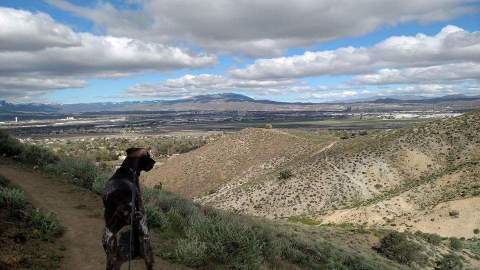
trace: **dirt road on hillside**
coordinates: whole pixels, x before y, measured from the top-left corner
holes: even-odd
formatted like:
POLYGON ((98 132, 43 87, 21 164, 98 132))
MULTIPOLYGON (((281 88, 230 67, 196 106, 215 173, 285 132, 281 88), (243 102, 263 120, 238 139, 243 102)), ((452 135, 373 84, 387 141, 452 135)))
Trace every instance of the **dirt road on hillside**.
MULTIPOLYGON (((105 254, 101 244, 101 235, 104 224, 102 217, 103 207, 100 197, 90 192, 59 180, 50 178, 40 173, 15 165, 8 161, 0 160, 0 174, 8 179, 15 185, 24 190, 29 200, 34 206, 46 211, 51 211, 57 214, 58 218, 67 230, 58 243, 66 248, 62 269, 74 270, 97 270, 105 268, 105 254)), ((155 269, 179 269, 179 268, 164 261, 157 257, 155 269)), ((133 269, 145 269, 142 261, 135 261, 133 269)), ((122 269, 127 269, 127 264, 124 264, 122 269)))

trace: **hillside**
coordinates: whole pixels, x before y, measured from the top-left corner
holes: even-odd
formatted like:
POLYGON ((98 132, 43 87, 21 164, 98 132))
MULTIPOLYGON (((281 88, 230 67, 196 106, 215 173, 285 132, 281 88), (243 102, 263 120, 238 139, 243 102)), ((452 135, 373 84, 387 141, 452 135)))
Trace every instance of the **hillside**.
MULTIPOLYGON (((143 195, 158 266, 163 269, 183 269, 190 267, 197 269, 399 269, 452 269, 452 265, 458 269, 477 269, 479 265, 480 241, 476 238, 467 239, 443 238, 437 235, 421 233, 399 233, 392 230, 348 225, 322 225, 306 216, 292 217, 287 221, 296 222, 274 221, 250 217, 203 206, 165 191, 143 187, 143 195)), ((38 207, 55 212, 66 229, 65 245, 59 249, 66 252, 63 268, 72 269, 71 265, 80 265, 81 269, 98 269, 104 259, 96 230, 101 230, 101 200, 91 192, 100 194, 104 184, 110 174, 92 161, 57 155, 48 149, 34 145, 24 144, 5 134, 0 134, 0 175, 7 177, 14 184, 20 186, 38 207)), ((315 133, 297 130, 291 131, 248 129, 240 133, 226 136, 190 153, 211 148, 210 155, 216 150, 232 149, 232 144, 243 143, 242 147, 248 149, 247 153, 258 159, 262 157, 268 161, 279 153, 270 149, 293 152, 296 146, 303 155, 287 156, 288 160, 252 173, 245 174, 243 188, 262 186, 261 180, 273 176, 283 175, 283 182, 288 182, 296 177, 294 173, 286 173, 285 168, 306 164, 321 154, 328 156, 330 151, 335 151, 345 142, 338 142, 331 133, 315 133), (269 145, 271 149, 260 148, 262 144, 269 145), (300 151, 305 147, 308 151, 300 151)), ((455 212, 459 218, 471 216, 476 217, 478 198, 468 196, 475 194, 463 193, 464 198, 474 205, 463 204, 470 212, 455 212)), ((225 154, 219 164, 234 156, 241 165, 246 154, 238 149, 231 152, 239 155, 225 154)), ((212 195, 224 193, 229 185, 219 183, 219 188, 212 195)), ((468 166, 477 164, 461 162, 468 173, 468 166)), ((242 187, 230 185, 232 191, 242 187)), ((254 163, 253 168, 263 168, 254 163)), ((461 220, 468 224, 475 224, 470 221, 461 220)), ((0 203, 6 202, 0 195, 0 203)), ((231 200, 239 199, 232 195, 231 200)))
POLYGON ((472 205, 480 193, 479 177, 480 143, 480 111, 475 111, 456 118, 435 121, 413 128, 373 132, 368 135, 330 143, 331 141, 315 146, 304 136, 289 135, 285 132, 272 130, 246 130, 203 147, 188 154, 175 157, 158 167, 146 183, 153 185, 156 180, 164 182, 166 189, 193 196, 201 203, 246 214, 274 218, 306 216, 328 223, 366 223, 372 225, 387 225, 392 228, 433 231, 440 230, 444 235, 472 237, 474 229, 480 227, 479 212, 472 205), (453 219, 448 213, 453 206, 465 214, 453 219), (292 172, 291 178, 280 180, 279 170, 288 170, 292 172), (461 222, 470 224, 461 230, 451 231, 449 227, 461 222), (429 225, 435 220, 436 227, 429 225))
MULTIPOLYGON (((389 231, 369 230, 347 226, 328 226, 314 227, 255 219, 228 214, 212 209, 203 209, 190 201, 159 191, 150 190, 145 193, 147 206, 159 212, 149 215, 152 231, 152 240, 156 256, 156 269, 174 270, 187 269, 361 269, 369 270, 378 269, 409 269, 408 264, 422 263, 425 269, 431 269, 453 252, 456 258, 463 258, 467 266, 476 266, 479 262, 473 258, 470 249, 460 251, 454 250, 448 246, 448 241, 430 243, 427 239, 428 235, 398 235, 399 239, 408 238, 401 244, 408 244, 402 247, 406 251, 420 247, 422 256, 409 256, 407 261, 400 263, 397 258, 388 259, 371 247, 378 247, 380 242, 391 234, 389 231), (239 248, 232 248, 234 242, 239 248)), ((30 168, 7 159, 0 159, 0 192, 6 175, 13 184, 25 190, 23 194, 34 202, 35 206, 53 212, 65 229, 65 234, 56 242, 40 238, 44 233, 32 228, 22 228, 29 222, 14 220, 13 216, 3 219, 10 209, 0 208, 0 241, 9 245, 0 247, 0 269, 101 269, 105 263, 105 257, 99 239, 103 227, 101 198, 85 189, 77 187, 66 181, 30 168)), ((144 269, 143 260, 134 260, 133 269, 144 269)), ((4 194, 0 193, 0 203, 4 194)), ((128 267, 124 263, 123 270, 128 267)))
POLYGON ((321 144, 316 144, 303 137, 272 129, 257 129, 249 128, 234 134, 225 136, 194 151, 181 155, 174 155, 162 164, 158 165, 155 169, 145 175, 145 184, 152 185, 161 181, 165 189, 191 197, 195 197, 215 192, 219 187, 227 188, 223 185, 228 183, 237 186, 259 177, 268 172, 277 170, 292 161, 301 157, 309 156, 323 147, 321 144))

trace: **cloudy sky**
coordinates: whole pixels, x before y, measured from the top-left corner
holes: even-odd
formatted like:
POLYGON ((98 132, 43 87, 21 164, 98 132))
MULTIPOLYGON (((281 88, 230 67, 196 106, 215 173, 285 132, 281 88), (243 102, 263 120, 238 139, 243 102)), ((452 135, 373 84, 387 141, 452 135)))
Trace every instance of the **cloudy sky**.
POLYGON ((134 100, 173 99, 203 94, 231 92, 240 93, 257 98, 287 101, 322 102, 388 96, 440 96, 450 94, 480 95, 480 0, 474 0, 253 0, 88 0, 17 0, 13 1, 0 1, 0 98, 15 102, 38 102, 67 103, 134 100))

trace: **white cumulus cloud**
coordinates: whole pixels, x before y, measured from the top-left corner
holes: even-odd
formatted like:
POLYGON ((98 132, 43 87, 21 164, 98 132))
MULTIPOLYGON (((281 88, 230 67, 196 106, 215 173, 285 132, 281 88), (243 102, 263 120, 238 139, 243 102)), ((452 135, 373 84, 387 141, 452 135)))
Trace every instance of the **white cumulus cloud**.
POLYGON ((440 83, 456 83, 463 80, 480 80, 480 63, 470 63, 449 64, 434 66, 413 68, 395 69, 382 69, 374 73, 355 76, 352 81, 357 84, 368 84, 372 85, 393 84, 403 84, 440 83))
POLYGON ((205 94, 238 91, 250 93, 254 93, 258 95, 273 94, 284 94, 289 91, 294 92, 301 91, 303 84, 295 80, 265 80, 261 81, 251 80, 242 80, 226 77, 219 75, 208 74, 192 75, 189 74, 178 78, 166 80, 157 84, 139 84, 127 89, 126 96, 165 98, 182 98, 205 94))
POLYGON ((98 27, 113 35, 165 42, 184 42, 216 52, 225 52, 240 53, 252 56, 278 56, 286 49, 294 47, 304 47, 320 42, 342 38, 359 36, 373 31, 380 27, 394 25, 407 22, 419 22, 423 23, 450 19, 467 13, 478 12, 472 0, 378 0, 289 0, 285 1, 271 0, 254 1, 250 0, 207 0, 203 1, 193 0, 146 0, 138 1, 140 6, 134 9, 119 9, 101 0, 95 7, 80 6, 64 0, 46 0, 52 5, 94 22, 98 27))
POLYGON ((83 86, 87 78, 102 77, 117 77, 149 70, 162 71, 210 66, 216 63, 216 57, 211 55, 191 53, 179 48, 152 42, 147 42, 131 38, 95 35, 90 33, 78 33, 66 26, 55 22, 49 15, 42 13, 37 13, 9 8, 0 8, 0 88, 2 95, 21 96, 23 90, 44 92, 44 90, 83 86), (29 82, 36 82, 29 87, 29 82))
POLYGON ((438 34, 431 36, 420 34, 413 36, 397 36, 391 37, 371 47, 347 47, 334 50, 312 52, 308 51, 301 55, 257 60, 251 65, 241 69, 236 69, 231 71, 232 76, 244 79, 255 79, 259 80, 277 78, 297 78, 311 76, 357 74, 370 73, 382 68, 401 68, 424 67, 457 63, 480 63, 480 32, 469 32, 455 26, 445 26, 438 34))

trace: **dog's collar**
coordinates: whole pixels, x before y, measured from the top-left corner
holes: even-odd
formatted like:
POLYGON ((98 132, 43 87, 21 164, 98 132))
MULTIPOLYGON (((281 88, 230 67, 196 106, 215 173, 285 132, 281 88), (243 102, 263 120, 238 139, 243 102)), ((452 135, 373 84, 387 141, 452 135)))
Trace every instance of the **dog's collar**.
POLYGON ((128 168, 130 172, 131 172, 134 177, 135 180, 137 177, 137 172, 131 168, 129 166, 128 168))

